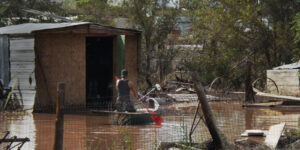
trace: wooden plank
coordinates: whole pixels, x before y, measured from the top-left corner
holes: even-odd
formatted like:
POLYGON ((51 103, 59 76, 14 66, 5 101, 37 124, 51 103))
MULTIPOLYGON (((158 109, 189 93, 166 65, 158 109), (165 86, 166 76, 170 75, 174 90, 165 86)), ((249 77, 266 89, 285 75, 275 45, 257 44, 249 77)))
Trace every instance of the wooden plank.
POLYGON ((278 101, 280 102, 274 102, 264 103, 260 103, 246 104, 242 105, 242 107, 274 107, 278 105, 282 105, 283 101, 278 101))
POLYGON ((89 33, 107 33, 111 35, 131 35, 133 36, 137 34, 138 33, 140 32, 126 30, 114 28, 104 26, 94 25, 90 25, 89 29, 89 33))
POLYGON ((269 128, 268 135, 267 135, 265 140, 265 144, 272 149, 275 149, 277 146, 279 140, 282 134, 285 124, 286 123, 279 123, 281 124, 274 125, 269 128))
POLYGON ((39 34, 68 34, 66 33, 71 34, 87 34, 88 32, 88 30, 86 29, 69 29, 59 30, 58 29, 54 30, 50 31, 51 30, 45 31, 40 31, 39 34))
POLYGON ((44 34, 42 35, 51 34, 57 34, 72 33, 88 33, 88 26, 90 25, 86 24, 81 24, 83 25, 70 26, 58 28, 52 29, 47 29, 39 31, 35 31, 35 33, 37 33, 41 35, 44 34))
POLYGON ((288 100, 300 101, 300 97, 290 96, 279 95, 267 93, 264 93, 260 91, 257 89, 253 88, 253 89, 256 93, 257 96, 261 96, 270 97, 279 98, 283 100, 283 101, 288 100))
POLYGON ((265 136, 269 133, 268 132, 267 130, 257 130, 253 129, 251 130, 247 130, 241 134, 242 137, 253 136, 265 136))

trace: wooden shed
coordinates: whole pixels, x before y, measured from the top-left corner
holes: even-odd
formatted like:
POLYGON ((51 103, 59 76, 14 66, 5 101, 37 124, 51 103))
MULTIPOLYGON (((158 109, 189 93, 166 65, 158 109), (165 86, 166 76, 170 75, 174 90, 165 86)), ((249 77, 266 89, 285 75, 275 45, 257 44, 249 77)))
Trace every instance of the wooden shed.
POLYGON ((271 70, 267 70, 267 88, 268 92, 275 94, 285 95, 292 96, 300 96, 300 82, 299 78, 300 62, 296 62, 296 63, 289 64, 276 67, 271 70), (278 92, 277 90, 278 87, 278 92))
POLYGON ((65 107, 72 107, 77 106, 81 108, 89 106, 105 107, 112 102, 115 91, 114 76, 119 75, 121 69, 126 68, 129 72, 129 78, 136 83, 138 74, 138 66, 140 50, 140 42, 141 32, 136 30, 128 29, 116 28, 88 22, 75 22, 73 23, 29 23, 4 27, 0 28, 0 46, 1 50, 0 55, 1 59, 0 64, 0 74, 5 86, 9 86, 9 82, 14 78, 18 78, 21 92, 25 107, 32 107, 34 103, 38 108, 42 108, 55 105, 57 94, 57 84, 62 82, 66 84, 65 97, 65 107))

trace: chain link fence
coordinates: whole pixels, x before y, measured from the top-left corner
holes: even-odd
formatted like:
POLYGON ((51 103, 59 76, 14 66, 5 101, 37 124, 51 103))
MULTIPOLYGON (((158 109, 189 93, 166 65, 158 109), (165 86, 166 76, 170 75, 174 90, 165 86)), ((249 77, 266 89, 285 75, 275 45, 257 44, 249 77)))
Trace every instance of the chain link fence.
MULTIPOLYGON (((157 98, 161 105, 158 111, 163 120, 162 125, 156 125, 152 123, 140 125, 117 125, 113 122, 115 115, 111 115, 114 111, 113 104, 106 100, 102 103, 94 103, 87 106, 82 106, 66 107, 64 117, 63 150, 109 150, 130 149, 153 150, 158 149, 160 143, 170 143, 174 142, 183 143, 188 143, 191 139, 193 143, 202 143, 212 140, 204 120, 200 121, 190 138, 189 134, 194 118, 198 103, 196 94, 184 94, 182 95, 170 95, 174 98, 163 99, 165 98, 157 98), (111 111, 112 113, 103 114, 95 113, 91 110, 103 111, 101 110, 111 111)), ((286 122, 285 131, 295 130, 299 130, 300 122, 300 111, 299 107, 256 107, 245 107, 245 103, 241 102, 243 99, 243 94, 239 93, 220 93, 214 94, 208 92, 208 99, 214 115, 217 125, 229 144, 235 144, 236 140, 242 138, 241 135, 245 130, 250 129, 268 130, 271 125, 277 124, 282 122, 286 122)), ((4 139, 14 139, 29 138, 30 141, 25 142, 20 149, 29 150, 52 150, 54 145, 55 125, 56 118, 53 107, 46 108, 40 108, 38 113, 33 113, 24 111, 14 112, 0 112, 0 139, 3 139, 7 132, 10 131, 9 135, 4 139)), ((5 149, 9 147, 16 150, 20 145, 13 148, 12 147, 20 142, 4 142, 0 143, 0 149, 5 149)), ((264 141, 264 137, 258 137, 253 139, 260 142, 264 141)), ((136 103, 136 107, 142 107, 136 103)), ((201 109, 199 109, 200 115, 202 114, 201 109)))

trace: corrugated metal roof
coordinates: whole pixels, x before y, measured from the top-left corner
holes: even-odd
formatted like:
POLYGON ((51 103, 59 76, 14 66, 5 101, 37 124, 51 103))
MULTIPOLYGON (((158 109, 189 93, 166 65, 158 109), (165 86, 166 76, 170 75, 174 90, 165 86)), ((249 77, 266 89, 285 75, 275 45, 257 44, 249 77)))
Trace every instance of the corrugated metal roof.
POLYGON ((74 26, 86 24, 91 24, 88 22, 74 22, 70 23, 26 23, 17 25, 13 25, 0 28, 0 34, 30 34, 34 31, 49 29, 61 28, 74 26))
POLYGON ((282 66, 274 67, 273 70, 289 69, 299 69, 300 67, 300 61, 295 63, 283 65, 282 66))
POLYGON ((109 26, 106 26, 99 24, 88 22, 72 22, 70 23, 26 23, 17 25, 13 25, 0 28, 0 34, 9 35, 27 34, 31 34, 32 32, 45 30, 62 28, 74 26, 89 24, 90 25, 95 25, 105 29, 112 30, 121 30, 127 32, 142 32, 140 31, 132 29, 118 28, 117 28, 109 26))

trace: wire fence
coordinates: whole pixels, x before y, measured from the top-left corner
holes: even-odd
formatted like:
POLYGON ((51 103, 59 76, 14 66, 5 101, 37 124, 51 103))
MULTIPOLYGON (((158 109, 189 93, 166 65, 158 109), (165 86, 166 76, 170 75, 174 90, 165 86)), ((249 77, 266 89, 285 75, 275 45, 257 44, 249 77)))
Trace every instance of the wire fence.
MULTIPOLYGON (((160 143, 165 142, 189 142, 189 135, 198 102, 195 94, 186 94, 184 95, 170 95, 174 98, 157 98, 161 105, 158 111, 164 122, 160 125, 156 125, 152 123, 139 125, 117 125, 114 121, 118 115, 114 114, 114 108, 113 104, 107 100, 103 102, 93 103, 87 106, 66 107, 64 118, 63 150, 110 150, 129 149, 154 150, 158 148, 160 143), (112 113, 101 114, 98 112, 104 110, 112 113), (92 110, 98 110, 93 112, 92 110)), ((236 140, 242 138, 241 135, 246 129, 253 129, 268 130, 271 125, 277 124, 282 122, 286 122, 285 131, 294 130, 299 130, 300 122, 300 109, 297 108, 285 107, 278 108, 274 107, 243 107, 244 103, 240 101, 244 98, 239 94, 226 94, 207 95, 208 99, 214 115, 217 125, 230 144, 234 144, 236 140)), ((52 150, 54 145, 55 123, 56 117, 53 110, 54 106, 47 108, 40 108, 38 113, 33 113, 24 111, 16 112, 1 112, 0 117, 0 140, 4 137, 7 131, 11 132, 6 138, 13 139, 15 135, 18 138, 27 138, 31 139, 23 145, 21 149, 27 150, 52 150)), ((192 143, 203 143, 212 139, 204 121, 202 119, 192 135, 192 143)), ((0 149, 6 149, 10 143, 0 143, 0 149)), ((265 138, 257 138, 258 141, 263 142, 265 138)), ((141 107, 138 103, 134 103, 137 107, 141 107)), ((19 142, 14 142, 11 147, 19 142)), ((140 118, 131 118, 134 119, 142 119, 140 118)))

